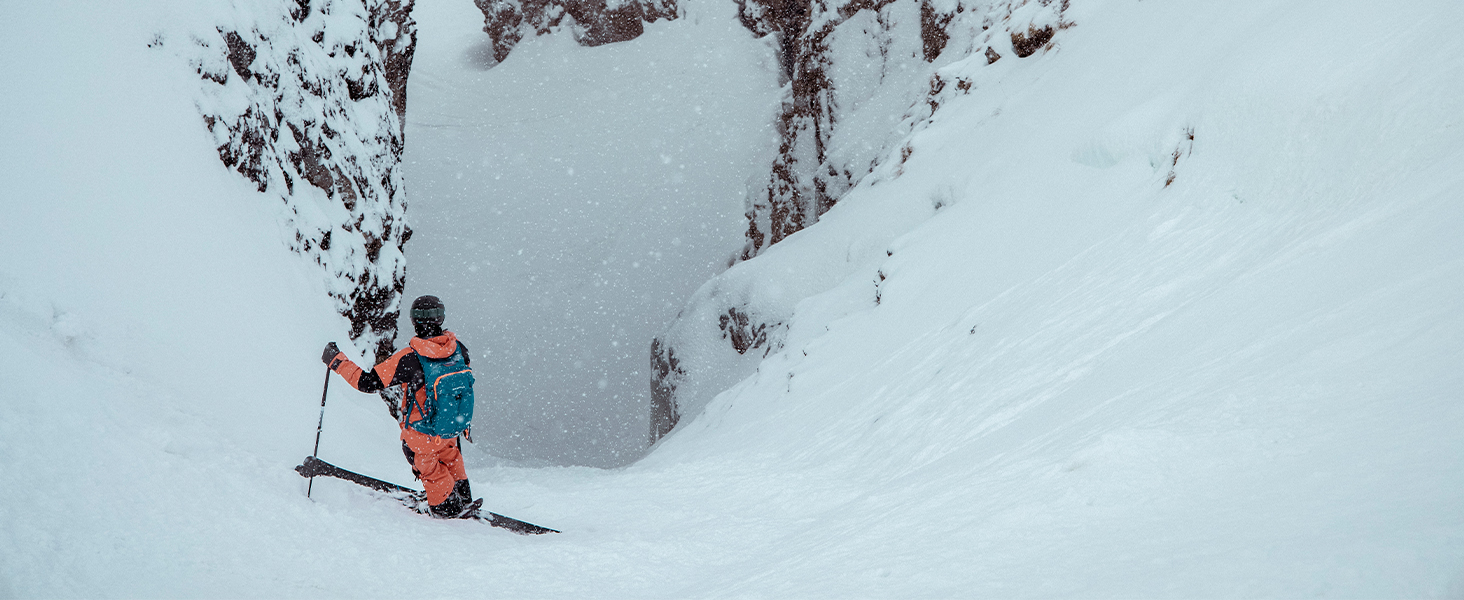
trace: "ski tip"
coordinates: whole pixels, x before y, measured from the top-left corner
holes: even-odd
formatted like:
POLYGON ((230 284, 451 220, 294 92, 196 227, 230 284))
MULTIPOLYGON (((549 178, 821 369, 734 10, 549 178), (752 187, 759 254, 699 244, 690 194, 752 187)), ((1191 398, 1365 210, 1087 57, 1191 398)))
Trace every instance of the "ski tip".
POLYGON ((301 464, 293 469, 302 476, 307 478, 317 476, 321 474, 321 465, 326 464, 312 456, 307 456, 301 464))
POLYGON ((562 533, 558 530, 536 525, 494 513, 489 512, 485 515, 480 514, 476 518, 496 527, 505 529, 521 535, 539 535, 551 533, 562 533))

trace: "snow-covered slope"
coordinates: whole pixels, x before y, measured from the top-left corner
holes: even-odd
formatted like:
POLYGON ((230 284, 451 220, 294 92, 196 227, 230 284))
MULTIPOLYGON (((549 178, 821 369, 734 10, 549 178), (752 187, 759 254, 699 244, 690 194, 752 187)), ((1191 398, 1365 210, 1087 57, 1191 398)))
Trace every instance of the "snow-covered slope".
MULTIPOLYGON (((829 477, 849 496, 828 504, 812 541, 784 546, 773 562, 800 560, 809 570, 869 573, 849 594, 892 576, 890 592, 909 585, 934 593, 1396 595, 1458 594, 1464 521, 1455 508, 1464 498, 1464 403, 1464 319, 1456 302, 1464 288, 1464 178, 1459 123, 1462 71, 1456 42, 1420 49, 1460 13, 1442 2, 1420 11, 1342 10, 1327 5, 1219 7, 1075 2, 1058 49, 1026 59, 988 62, 979 55, 941 70, 945 85, 932 118, 821 222, 710 283, 688 311, 704 311, 697 338, 719 339, 712 291, 739 289, 753 306, 788 307, 786 340, 753 376, 719 397, 652 460, 702 460, 758 456, 768 470, 806 470, 829 477)), ((792 596, 839 590, 780 573, 759 582, 792 596)))
MULTIPOLYGON (((622 469, 474 467, 474 488, 495 510, 565 530, 559 535, 521 538, 472 523, 429 521, 335 481, 317 481, 311 503, 289 467, 310 449, 317 410, 320 342, 344 330, 315 271, 281 244, 279 216, 251 186, 221 166, 193 105, 196 76, 145 46, 158 26, 189 12, 162 7, 0 5, 0 19, 18 26, 2 39, 0 233, 0 476, 15 493, 0 503, 0 596, 130 597, 165 596, 849 597, 853 596, 1456 597, 1464 593, 1464 374, 1462 145, 1460 6, 1449 1, 1409 5, 1263 1, 1238 5, 1074 0, 1056 46, 1027 58, 952 64, 936 112, 820 222, 726 273, 789 307, 784 344, 635 465, 622 469)), ((403 482, 392 426, 375 397, 343 392, 334 384, 322 457, 403 482)))
MULTIPOLYGON (((287 249, 280 205, 222 166, 195 104, 199 79, 184 63, 148 45, 165 24, 208 28, 177 5, 6 3, 0 18, 14 27, 1 43, 0 213, 0 388, 0 475, 8 492, 0 507, 0 597, 57 597, 216 594, 258 579, 253 572, 231 567, 247 560, 251 538, 259 554, 267 550, 256 523, 280 493, 293 496, 299 479, 281 467, 310 451, 322 370, 315 360, 321 340, 344 335, 348 324, 334 311, 318 271, 287 249)), ((363 409, 341 405, 339 419, 363 409)))
MULTIPOLYGON (((787 11, 778 4, 753 0, 739 3, 739 18, 749 30, 775 43, 784 93, 776 123, 780 141, 774 159, 747 198, 745 244, 740 259, 751 258, 814 223, 872 171, 889 160, 906 160, 911 152, 908 135, 929 125, 932 114, 950 97, 972 92, 974 80, 942 73, 952 63, 978 61, 1018 60, 1061 45, 1060 32, 1075 25, 1064 17, 1070 5, 1065 2, 1014 0, 966 0, 935 3, 887 0, 852 0, 816 5, 805 11, 787 11)), ((655 433, 664 434, 684 413, 697 413, 713 396, 747 375, 768 353, 781 348, 795 303, 812 294, 828 289, 848 275, 847 266, 858 262, 852 254, 839 261, 836 252, 820 249, 814 252, 842 263, 829 265, 815 255, 776 261, 797 263, 798 277, 769 276, 766 268, 739 269, 702 288, 690 305, 652 344, 655 433)), ((928 217, 922 211, 908 211, 857 233, 887 240, 928 217)))

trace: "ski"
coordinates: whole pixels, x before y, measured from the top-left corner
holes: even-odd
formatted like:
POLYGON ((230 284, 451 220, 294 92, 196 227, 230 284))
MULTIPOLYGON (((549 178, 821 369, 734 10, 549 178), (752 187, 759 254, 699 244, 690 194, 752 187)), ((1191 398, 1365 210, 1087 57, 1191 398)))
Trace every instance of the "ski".
MULTIPOLYGON (((351 482, 388 495, 401 502, 406 506, 420 513, 426 511, 426 501, 423 492, 340 468, 334 465, 312 456, 305 458, 304 463, 294 468, 302 477, 328 476, 351 482)), ((559 531, 475 508, 464 518, 476 520, 523 535, 530 535, 550 533, 559 533, 559 531)))

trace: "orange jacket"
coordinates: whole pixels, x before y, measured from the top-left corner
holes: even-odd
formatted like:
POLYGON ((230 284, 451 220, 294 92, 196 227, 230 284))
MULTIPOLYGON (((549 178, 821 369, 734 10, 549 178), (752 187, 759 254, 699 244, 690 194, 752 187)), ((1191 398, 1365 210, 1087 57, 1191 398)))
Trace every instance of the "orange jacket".
MULTIPOLYGON (((414 394, 416 401, 411 414, 402 414, 403 424, 421 420, 420 407, 426 402, 425 381, 419 355, 434 359, 448 358, 461 344, 453 333, 447 330, 442 335, 430 338, 412 337, 408 347, 396 352, 386 360, 367 371, 354 364, 344 353, 338 353, 331 363, 331 368, 359 391, 369 393, 379 391, 389 386, 402 386, 403 396, 414 394)), ((471 361, 467 348, 462 346, 464 361, 470 365, 471 361)))

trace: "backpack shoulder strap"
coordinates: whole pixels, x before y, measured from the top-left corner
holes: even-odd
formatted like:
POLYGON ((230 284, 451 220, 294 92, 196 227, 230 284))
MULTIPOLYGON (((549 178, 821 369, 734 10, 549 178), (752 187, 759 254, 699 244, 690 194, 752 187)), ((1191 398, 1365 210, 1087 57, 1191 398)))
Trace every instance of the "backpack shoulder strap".
POLYGON ((405 389, 403 408, 401 415, 401 421, 404 425, 410 421, 413 407, 415 407, 419 415, 425 415, 425 408, 417 401, 417 393, 419 389, 425 389, 426 381, 426 372, 422 362, 422 357, 417 351, 411 350, 402 357, 399 367, 410 365, 416 365, 416 377, 407 376, 404 381, 405 389))

